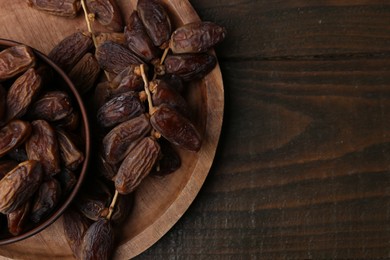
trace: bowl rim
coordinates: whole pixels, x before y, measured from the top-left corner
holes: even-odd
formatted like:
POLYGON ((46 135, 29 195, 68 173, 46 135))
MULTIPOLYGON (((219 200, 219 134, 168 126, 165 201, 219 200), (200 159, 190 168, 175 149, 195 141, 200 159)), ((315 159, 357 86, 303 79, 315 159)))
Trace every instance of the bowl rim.
POLYGON ((42 231, 53 223, 64 213, 76 196, 86 176, 90 158, 90 145, 91 147, 90 130, 88 116, 81 97, 73 83, 64 71, 43 53, 36 49, 26 44, 12 40, 0 38, 0 47, 12 47, 18 45, 23 45, 31 48, 36 56, 45 63, 52 67, 66 83, 76 100, 79 107, 84 127, 82 128, 85 133, 85 144, 84 161, 76 184, 72 190, 60 207, 50 215, 47 219, 31 229, 19 235, 10 237, 8 238, 0 239, 0 245, 4 245, 14 243, 28 238, 42 231))

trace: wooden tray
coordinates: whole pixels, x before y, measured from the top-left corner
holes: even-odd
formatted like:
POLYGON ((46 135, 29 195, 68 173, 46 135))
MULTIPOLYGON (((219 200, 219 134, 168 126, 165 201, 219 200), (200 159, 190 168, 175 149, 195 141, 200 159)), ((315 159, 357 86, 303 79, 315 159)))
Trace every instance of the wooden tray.
MULTIPOLYGON (((196 115, 196 121, 204 135, 202 149, 197 153, 180 151, 183 165, 177 172, 164 178, 148 177, 137 191, 135 205, 133 212, 119 237, 119 243, 115 255, 115 259, 129 259, 141 253, 152 245, 164 235, 178 220, 182 216, 194 199, 203 184, 212 164, 216 150, 222 124, 224 100, 223 85, 220 70, 218 65, 205 79, 190 86, 189 101, 196 115)), ((66 36, 78 30, 86 31, 85 21, 82 15, 75 19, 69 19, 47 15, 28 7, 25 0, 14 0, 12 1, 0 1, 0 37, 21 42, 31 46, 47 54, 53 46, 66 36)), ((72 254, 63 234, 62 217, 58 221, 40 233, 26 240, 13 244, 0 247, 0 258, 29 259, 73 259, 72 254)), ((164 3, 170 11, 173 22, 176 26, 181 24, 199 20, 198 16, 188 1, 184 0, 165 0, 164 3)), ((136 5, 136 0, 120 0, 118 2, 126 18, 136 5)))

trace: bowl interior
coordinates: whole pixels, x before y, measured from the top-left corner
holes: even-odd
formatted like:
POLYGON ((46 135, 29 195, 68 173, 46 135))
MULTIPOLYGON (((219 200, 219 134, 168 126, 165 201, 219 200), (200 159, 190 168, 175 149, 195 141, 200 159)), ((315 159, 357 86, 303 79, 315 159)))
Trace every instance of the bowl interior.
MULTIPOLYGON (((3 245, 23 240, 41 231, 58 219, 70 204, 75 197, 86 175, 90 154, 90 135, 87 114, 83 102, 74 85, 65 73, 45 55, 37 50, 32 48, 38 60, 53 69, 55 78, 59 80, 58 85, 60 89, 67 92, 73 98, 73 104, 80 114, 80 120, 79 133, 84 142, 83 152, 85 157, 84 161, 77 171, 75 172, 78 177, 77 182, 70 193, 66 197, 62 199, 53 212, 39 223, 33 226, 27 226, 25 231, 19 235, 15 236, 9 235, 0 235, 0 245, 3 245)), ((0 39, 0 51, 6 48, 21 44, 22 43, 4 39, 0 39)))

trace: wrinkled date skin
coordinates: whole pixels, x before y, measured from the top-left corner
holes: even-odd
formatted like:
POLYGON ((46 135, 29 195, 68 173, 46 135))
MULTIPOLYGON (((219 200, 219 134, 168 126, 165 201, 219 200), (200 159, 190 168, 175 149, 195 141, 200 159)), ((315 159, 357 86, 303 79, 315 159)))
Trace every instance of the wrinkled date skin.
POLYGON ((154 45, 163 49, 167 47, 168 43, 171 33, 171 23, 168 15, 164 7, 158 1, 154 0, 139 0, 137 4, 137 8, 139 17, 144 25, 146 30, 154 45))
POLYGON ((178 55, 168 55, 164 62, 166 73, 177 75, 185 81, 190 81, 200 79, 207 75, 216 66, 217 62, 216 58, 214 56, 206 54, 182 54, 178 55))
POLYGON ((70 115, 69 115, 63 119, 56 122, 55 123, 56 126, 59 127, 66 129, 70 131, 74 131, 78 128, 80 120, 80 115, 78 111, 74 110, 73 111, 70 115))
POLYGON ((84 234, 88 229, 90 225, 90 221, 83 216, 83 215, 72 208, 66 210, 63 216, 63 226, 66 239, 76 259, 81 259, 81 252, 82 242, 84 234))
POLYGON ((76 64, 93 46, 93 42, 89 34, 85 34, 81 32, 76 32, 66 37, 55 46, 51 51, 48 56, 53 61, 66 72, 70 72, 71 70, 76 64))
POLYGON ((151 126, 149 122, 149 118, 144 114, 140 116, 130 120, 124 122, 117 126, 113 129, 104 137, 103 142, 103 153, 105 158, 107 162, 111 164, 115 164, 123 160, 129 151, 145 136, 151 131, 151 126))
POLYGON ((29 200, 38 188, 41 183, 42 177, 43 177, 41 165, 38 161, 31 160, 21 163, 17 166, 4 177, 0 182, 0 212, 4 214, 10 213, 17 209, 29 200))
POLYGON ((119 169, 117 174, 114 178, 115 187, 119 193, 125 195, 130 193, 134 191, 145 177, 149 174, 156 162, 159 157, 160 153, 160 147, 156 140, 150 137, 145 137, 130 151, 122 163, 119 169))
POLYGON ((194 22, 182 26, 175 30, 172 34, 170 44, 170 48, 172 52, 177 54, 190 53, 197 53, 206 52, 206 51, 222 41, 223 41, 226 35, 226 29, 214 23, 210 22, 194 22))
POLYGON ((119 9, 116 3, 116 1, 112 0, 86 0, 86 5, 89 12, 94 14, 97 22, 104 26, 108 29, 115 32, 119 32, 123 31, 123 24, 121 14, 119 9))
POLYGON ((100 45, 106 41, 110 41, 123 45, 127 44, 126 43, 124 33, 112 32, 101 32, 97 34, 95 38, 96 38, 97 46, 99 46, 100 45))
POLYGON ((101 68, 111 73, 118 74, 128 67, 128 66, 132 64, 136 65, 143 64, 143 61, 139 58, 132 52, 130 50, 119 44, 111 41, 107 41, 98 46, 96 53, 96 57, 99 64, 101 68))
POLYGON ((32 207, 30 219, 35 223, 38 223, 54 209, 57 205, 61 197, 61 187, 59 182, 55 178, 50 178, 42 183, 39 188, 32 207))
POLYGON ((70 72, 69 76, 77 89, 79 93, 84 94, 92 89, 100 74, 101 70, 99 65, 94 55, 90 53, 86 53, 70 72))
POLYGON ((156 167, 152 170, 151 174, 155 175, 156 176, 164 176, 174 172, 181 167, 181 160, 179 155, 173 148, 169 142, 163 138, 159 138, 159 142, 161 149, 161 158, 158 162, 158 167, 156 167))
POLYGON ((97 119, 99 124, 104 127, 111 127, 123 122, 129 120, 142 114, 146 111, 143 104, 138 97, 138 93, 134 92, 127 92, 114 97, 107 102, 98 110, 97 115, 97 119))
POLYGON ((7 153, 13 149, 17 147, 26 141, 29 137, 31 133, 32 129, 30 123, 24 121, 18 120, 14 120, 10 122, 7 125, 0 129, 0 157, 4 156, 7 153))
POLYGON ((192 151, 198 151, 201 146, 201 138, 196 128, 190 121, 175 110, 165 105, 161 105, 152 115, 150 121, 154 129, 161 133, 161 135, 167 139, 171 143, 185 149, 192 151))
POLYGON ((26 150, 29 160, 36 160, 41 162, 43 170, 46 176, 52 176, 56 174, 61 171, 60 163, 60 159, 59 148, 56 134, 54 129, 50 125, 49 123, 43 120, 36 120, 31 123, 32 127, 32 133, 30 137, 26 143, 26 150))
POLYGON ((47 121, 52 122, 64 119, 72 113, 73 107, 69 96, 66 92, 60 91, 50 91, 45 94, 34 103, 31 107, 29 114, 31 117, 36 118, 43 119, 47 121))
POLYGON ((94 180, 93 182, 88 183, 87 188, 85 185, 83 188, 75 203, 75 205, 80 212, 86 217, 94 221, 98 220, 108 206, 109 206, 112 199, 112 195, 106 184, 103 182, 98 180, 94 180))
POLYGON ((114 247, 114 231, 112 227, 111 222, 105 219, 100 219, 92 224, 85 233, 83 238, 82 245, 82 255, 81 259, 86 260, 110 260, 114 247))
POLYGON ((11 234, 15 236, 20 234, 23 231, 24 227, 28 220, 30 215, 31 202, 27 201, 26 203, 14 211, 7 214, 8 230, 11 234))
POLYGON ((75 171, 84 160, 84 155, 78 148, 74 143, 71 137, 64 131, 60 129, 57 129, 56 134, 57 132, 58 145, 59 143, 60 156, 65 167, 71 170, 75 171))
POLYGON ((125 28, 124 34, 125 36, 127 47, 135 53, 144 60, 148 62, 159 57, 160 53, 159 48, 155 47, 153 43, 148 35, 142 22, 139 18, 137 11, 133 11, 125 28))
POLYGON ((42 87, 42 78, 37 72, 34 68, 30 68, 13 83, 8 92, 6 100, 7 106, 6 110, 7 114, 7 120, 10 120, 14 118, 19 118, 23 116, 27 111, 29 107, 35 100, 39 94, 42 87))
POLYGON ((187 104, 186 100, 182 97, 180 93, 175 90, 175 89, 170 87, 164 80, 155 80, 150 82, 149 88, 152 93, 152 100, 154 106, 159 106, 165 104, 175 109, 184 115, 184 116, 189 117, 190 115, 190 111, 187 104))
POLYGON ((76 17, 81 7, 80 1, 78 0, 54 0, 56 1, 50 0, 28 0, 28 5, 38 10, 46 12, 53 15, 62 16, 71 18, 76 17))
POLYGON ((22 45, 17 45, 19 46, 10 47, 0 52, 0 81, 4 81, 24 72, 30 67, 35 66, 36 59, 32 49, 26 46, 22 45))
POLYGON ((130 91, 138 91, 142 89, 144 85, 140 71, 140 69, 138 65, 130 65, 115 77, 111 82, 109 91, 111 96, 119 94, 130 91))

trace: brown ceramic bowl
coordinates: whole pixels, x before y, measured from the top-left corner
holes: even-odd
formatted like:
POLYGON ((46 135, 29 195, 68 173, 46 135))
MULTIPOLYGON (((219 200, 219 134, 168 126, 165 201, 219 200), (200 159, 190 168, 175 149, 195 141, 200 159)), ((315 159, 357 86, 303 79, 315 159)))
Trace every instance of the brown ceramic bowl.
MULTIPOLYGON (((42 53, 32 48, 38 61, 52 68, 56 82, 56 86, 59 85, 58 90, 62 90, 68 93, 72 99, 74 108, 80 112, 80 125, 76 133, 84 139, 84 143, 83 152, 85 157, 84 161, 77 171, 75 172, 78 177, 77 182, 67 196, 63 198, 50 215, 45 218, 39 223, 35 225, 28 225, 21 235, 13 236, 6 231, 7 227, 1 226, 0 231, 0 245, 3 245, 16 242, 27 238, 41 231, 50 225, 58 219, 70 204, 75 197, 85 177, 89 160, 90 148, 90 137, 88 121, 86 110, 83 104, 83 102, 75 87, 67 75, 55 64, 46 56, 42 53)), ((20 43, 10 40, 0 39, 0 51, 8 47, 19 45, 20 43)))

